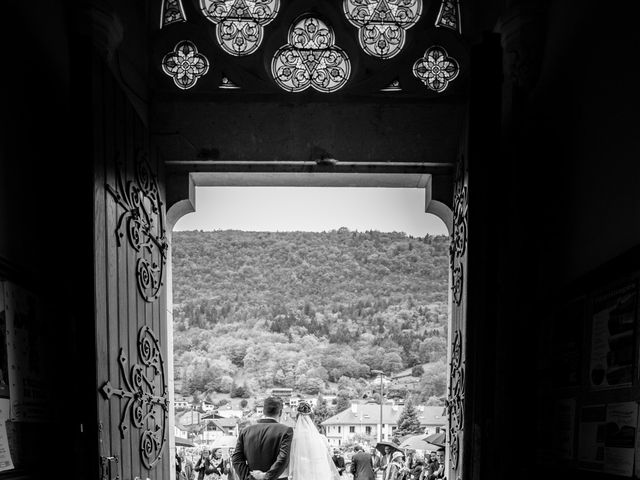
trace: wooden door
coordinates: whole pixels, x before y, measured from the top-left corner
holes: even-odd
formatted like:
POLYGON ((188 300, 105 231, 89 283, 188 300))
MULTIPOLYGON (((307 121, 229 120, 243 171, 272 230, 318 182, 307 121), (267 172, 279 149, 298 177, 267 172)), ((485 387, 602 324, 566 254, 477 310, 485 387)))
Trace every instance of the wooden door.
POLYGON ((170 468, 168 440, 167 341, 165 275, 167 248, 164 221, 164 194, 162 164, 149 148, 147 130, 125 94, 102 62, 96 59, 93 68, 94 176, 95 317, 96 363, 97 384, 95 389, 98 417, 98 441, 100 478, 128 480, 141 479, 168 480, 170 468))
POLYGON ((465 382, 467 311, 467 284, 465 275, 468 275, 467 267, 468 217, 468 173, 465 156, 461 155, 457 163, 454 189, 453 212, 453 228, 450 247, 451 290, 451 318, 449 335, 450 341, 450 358, 447 406, 448 420, 448 453, 449 471, 447 478, 455 480, 464 478, 463 473, 463 466, 464 442, 465 382))

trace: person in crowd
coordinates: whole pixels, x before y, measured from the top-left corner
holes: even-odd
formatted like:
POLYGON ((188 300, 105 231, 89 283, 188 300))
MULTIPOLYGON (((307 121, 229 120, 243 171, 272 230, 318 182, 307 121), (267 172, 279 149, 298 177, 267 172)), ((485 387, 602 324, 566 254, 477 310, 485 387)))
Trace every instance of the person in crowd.
POLYGON ((233 467, 232 460, 232 456, 234 452, 234 447, 230 447, 228 451, 229 456, 225 461, 223 471, 223 473, 227 475, 227 480, 239 480, 239 478, 233 467))
POLYGON ((375 480, 375 475, 373 470, 371 454, 364 452, 363 446, 356 445, 354 449, 356 453, 353 456, 351 460, 351 472, 353 475, 354 480, 375 480))
POLYGON ((445 455, 445 448, 440 448, 436 453, 437 460, 438 464, 438 468, 433 475, 433 479, 444 479, 446 474, 445 455))
POLYGON ((395 451, 391 457, 391 462, 387 465, 385 473, 385 480, 400 480, 405 469, 404 460, 404 454, 400 451, 395 451))
POLYGON ((186 480, 194 480, 195 476, 194 465, 190 457, 190 455, 186 455, 184 459, 183 460, 183 471, 186 480))
POLYGON ((211 467, 211 463, 210 452, 207 450, 203 450, 194 468, 194 471, 197 472, 197 480, 204 480, 206 475, 213 473, 213 469, 211 467))
POLYGON ((176 479, 180 479, 183 472, 182 463, 183 460, 179 454, 176 450, 175 457, 176 478, 176 479))
POLYGON ((410 449, 406 449, 405 454, 405 458, 403 467, 400 473, 400 480, 409 480, 411 469, 412 471, 415 461, 415 457, 416 453, 415 450, 410 449))
POLYGON ((428 452, 423 471, 421 480, 429 480, 429 477, 437 470, 438 466, 436 451, 428 452))
POLYGON ((212 450, 211 457, 211 471, 206 474, 205 479, 208 480, 216 480, 220 479, 224 472, 224 462, 221 448, 216 448, 212 450))
POLYGON ((423 471, 425 467, 424 459, 422 455, 416 455, 414 461, 413 465, 409 471, 408 480, 422 480, 423 471))
POLYGON ((427 464, 426 471, 424 476, 424 480, 433 480, 444 479, 446 474, 445 461, 445 449, 440 449, 435 453, 436 461, 431 461, 427 464))
POLYGON ((384 446, 384 453, 380 459, 379 464, 379 468, 382 473, 382 479, 386 480, 387 476, 386 477, 387 469, 388 465, 392 462, 392 448, 389 446, 384 446))
POLYGON ((374 447, 370 449, 370 453, 372 458, 373 468, 375 473, 379 472, 380 466, 381 456, 379 451, 374 447))
POLYGON ((334 449, 332 459, 338 471, 341 476, 345 470, 345 460, 339 449, 334 449))
POLYGON ((429 458, 427 462, 426 461, 427 465, 432 464, 436 465, 437 467, 437 456, 435 451, 431 451, 429 454, 429 458))

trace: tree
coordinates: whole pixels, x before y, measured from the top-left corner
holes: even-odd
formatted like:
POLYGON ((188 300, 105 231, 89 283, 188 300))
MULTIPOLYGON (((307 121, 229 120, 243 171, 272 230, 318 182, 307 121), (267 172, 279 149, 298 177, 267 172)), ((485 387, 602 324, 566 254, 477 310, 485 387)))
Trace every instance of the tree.
POLYGON ((424 367, 423 369, 422 365, 417 365, 413 367, 411 372, 411 376, 416 377, 420 377, 422 376, 424 372, 424 367))
POLYGON ((400 437, 407 435, 421 433, 423 429, 420 424, 417 411, 413 405, 412 399, 408 399, 405 404, 404 408, 397 422, 398 427, 394 435, 400 437))
POLYGON ((351 402, 350 398, 346 395, 342 393, 341 393, 337 395, 336 412, 341 412, 351 407, 351 402))
POLYGON ((444 406, 445 404, 444 398, 442 397, 430 396, 432 397, 429 397, 426 403, 426 406, 444 406))
POLYGON ((421 378, 419 385, 419 390, 420 394, 418 400, 419 402, 423 402, 433 396, 440 397, 444 396, 446 392, 447 375, 446 374, 446 363, 442 361, 431 363, 425 366, 425 371, 421 378))
MULTIPOLYGON (((448 236, 440 236, 414 240, 402 233, 334 231, 320 233, 300 232, 251 232, 229 231, 203 232, 175 232, 172 245, 174 282, 174 378, 177 391, 188 397, 195 391, 226 393, 231 377, 239 384, 244 382, 254 394, 262 395, 272 386, 295 388, 299 376, 305 375, 300 385, 308 392, 348 389, 347 397, 356 399, 372 389, 369 385, 363 385, 357 380, 371 378, 370 368, 391 373, 423 363, 437 362, 424 380, 426 400, 431 396, 441 398, 444 393, 446 363, 437 360, 446 359, 447 343, 448 236), (336 386, 341 377, 349 379, 336 386)), ((342 406, 348 408, 348 399, 342 406)))
POLYGON ((234 398, 240 397, 241 398, 248 398, 251 396, 248 388, 246 384, 241 385, 243 386, 238 385, 234 386, 231 390, 231 397, 234 398))
POLYGON ((248 404, 248 400, 245 398, 243 398, 240 402, 240 407, 244 409, 245 408, 246 408, 248 404))
POLYGON ((396 372, 402 369, 403 365, 402 358, 397 352, 390 352, 385 354, 383 358, 382 365, 382 370, 390 372, 396 372))
POLYGON ((323 432, 324 428, 321 424, 328 418, 332 416, 332 412, 328 408, 326 400, 320 395, 318 395, 316 406, 313 411, 313 419, 314 423, 320 432, 323 432))

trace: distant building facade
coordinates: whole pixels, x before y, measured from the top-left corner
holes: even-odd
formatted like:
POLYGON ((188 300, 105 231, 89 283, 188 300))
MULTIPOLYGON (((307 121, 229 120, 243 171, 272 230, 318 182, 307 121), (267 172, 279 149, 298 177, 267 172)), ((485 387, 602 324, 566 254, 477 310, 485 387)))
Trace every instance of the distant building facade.
MULTIPOLYGON (((322 422, 330 446, 337 447, 354 442, 358 439, 370 437, 375 444, 380 426, 380 404, 371 403, 361 404, 353 403, 350 408, 344 410, 322 422)), ((416 406, 419 420, 425 435, 438 432, 445 429, 447 421, 443 406, 416 406)), ((382 422, 381 439, 390 441, 397 428, 397 422, 402 412, 403 407, 396 405, 382 405, 382 422)))

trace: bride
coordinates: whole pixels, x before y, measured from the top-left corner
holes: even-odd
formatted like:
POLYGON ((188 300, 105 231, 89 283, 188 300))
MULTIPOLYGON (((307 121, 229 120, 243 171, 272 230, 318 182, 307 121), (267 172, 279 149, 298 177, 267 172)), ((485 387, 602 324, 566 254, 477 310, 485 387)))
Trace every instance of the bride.
MULTIPOLYGON (((311 405, 307 402, 301 401, 297 409, 297 414, 289 458, 288 470, 282 474, 281 478, 287 476, 291 480, 340 480, 341 477, 330 455, 328 443, 325 437, 319 433, 311 418, 311 405)), ((263 472, 254 469, 251 473, 254 478, 258 479, 263 478, 263 472)))

